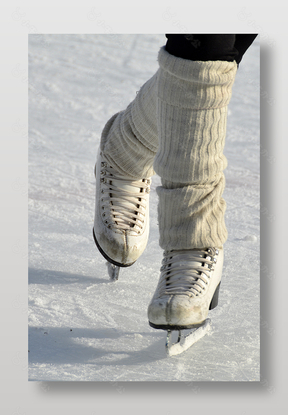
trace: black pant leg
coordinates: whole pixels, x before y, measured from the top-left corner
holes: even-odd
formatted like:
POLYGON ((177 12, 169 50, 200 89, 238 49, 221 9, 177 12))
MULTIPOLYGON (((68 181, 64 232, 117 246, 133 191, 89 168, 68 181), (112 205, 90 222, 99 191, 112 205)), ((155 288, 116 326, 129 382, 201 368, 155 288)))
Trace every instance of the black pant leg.
POLYGON ((173 55, 184 59, 204 61, 214 60, 229 61, 235 61, 239 64, 244 54, 257 35, 253 35, 247 34, 243 35, 229 34, 166 34, 167 40, 165 48, 166 48, 167 52, 173 55))

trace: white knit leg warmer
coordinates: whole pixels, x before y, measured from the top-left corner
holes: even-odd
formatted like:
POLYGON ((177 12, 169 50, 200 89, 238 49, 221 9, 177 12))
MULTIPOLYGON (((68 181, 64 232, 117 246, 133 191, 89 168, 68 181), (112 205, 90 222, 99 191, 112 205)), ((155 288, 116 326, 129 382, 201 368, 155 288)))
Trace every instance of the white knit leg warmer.
POLYGON ((227 164, 223 151, 226 132, 227 106, 231 97, 232 87, 237 69, 237 62, 215 61, 190 61, 172 56, 162 47, 159 53, 158 97, 157 102, 159 147, 154 162, 154 168, 156 172, 162 179, 162 186, 157 189, 159 200, 158 215, 159 219, 160 245, 164 250, 181 249, 206 248, 210 246, 221 247, 227 238, 227 232, 224 221, 225 202, 221 196, 224 190, 225 182, 223 171, 227 164))
POLYGON ((157 83, 158 71, 156 74, 142 86, 135 98, 128 106, 125 110, 116 114, 107 122, 102 133, 100 149, 104 152, 107 161, 120 173, 130 176, 134 179, 149 178, 154 174, 153 165, 154 158, 158 147, 157 118, 156 112, 157 108, 157 83))

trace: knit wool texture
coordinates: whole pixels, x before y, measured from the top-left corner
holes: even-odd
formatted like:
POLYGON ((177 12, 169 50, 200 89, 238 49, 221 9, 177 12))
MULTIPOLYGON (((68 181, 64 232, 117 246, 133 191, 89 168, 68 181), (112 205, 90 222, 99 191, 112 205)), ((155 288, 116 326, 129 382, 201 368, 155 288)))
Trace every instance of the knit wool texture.
POLYGON ((211 246, 222 247, 227 238, 227 232, 224 220, 226 205, 222 197, 225 185, 225 180, 223 172, 227 165, 227 161, 223 153, 225 141, 227 116, 227 107, 231 97, 233 84, 237 69, 237 62, 215 61, 190 61, 175 57, 166 52, 165 48, 161 48, 158 56, 159 64, 157 110, 159 146, 154 162, 154 169, 161 178, 162 185, 156 189, 159 197, 158 212, 160 239, 159 244, 164 250, 203 248, 211 246))
POLYGON ((145 83, 137 94, 134 100, 130 103, 126 109, 112 116, 105 126, 102 132, 100 147, 109 163, 122 174, 136 180, 150 177, 155 174, 153 167, 154 158, 158 147, 157 116, 157 82, 158 72, 156 72, 152 78, 145 83))

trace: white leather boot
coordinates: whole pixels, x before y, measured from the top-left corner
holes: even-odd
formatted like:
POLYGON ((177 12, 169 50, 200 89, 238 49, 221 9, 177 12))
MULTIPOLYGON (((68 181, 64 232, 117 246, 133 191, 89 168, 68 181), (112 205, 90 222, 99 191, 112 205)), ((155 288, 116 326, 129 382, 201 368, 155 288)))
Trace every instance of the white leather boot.
POLYGON ((148 308, 149 324, 154 328, 170 330, 181 330, 196 327, 204 322, 208 315, 208 311, 217 306, 223 263, 223 249, 208 248, 204 249, 165 251, 162 263, 160 278, 154 295, 148 308))
POLYGON ((132 265, 139 257, 143 252, 147 244, 149 233, 149 195, 151 178, 137 180, 133 180, 128 176, 121 174, 109 164, 102 152, 99 152, 95 169, 96 183, 96 192, 95 215, 93 233, 94 239, 97 246, 102 255, 112 264, 123 267, 132 265))

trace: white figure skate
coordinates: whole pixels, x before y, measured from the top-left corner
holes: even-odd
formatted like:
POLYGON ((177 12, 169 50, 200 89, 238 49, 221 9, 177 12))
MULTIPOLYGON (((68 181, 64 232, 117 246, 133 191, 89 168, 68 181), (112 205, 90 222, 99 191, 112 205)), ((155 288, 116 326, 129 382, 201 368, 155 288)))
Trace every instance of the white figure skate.
POLYGON ((208 311, 217 306, 223 265, 223 249, 209 248, 204 250, 199 249, 164 252, 160 277, 156 291, 148 307, 148 317, 150 326, 156 329, 167 330, 166 351, 169 356, 175 355, 181 353, 189 348, 193 344, 209 332, 211 328, 211 320, 207 319, 208 311), (178 341, 172 345, 171 338, 172 331, 179 331, 178 341), (182 331, 189 329, 194 330, 185 337, 182 335, 182 331))
POLYGON ((95 242, 100 252, 108 262, 108 271, 111 278, 117 281, 119 273, 119 267, 127 267, 132 265, 140 256, 143 252, 147 244, 149 233, 149 194, 151 181, 150 177, 139 180, 134 180, 130 177, 119 174, 116 169, 108 164, 103 153, 99 152, 95 168, 96 186, 96 192, 95 215, 93 233, 95 242))

